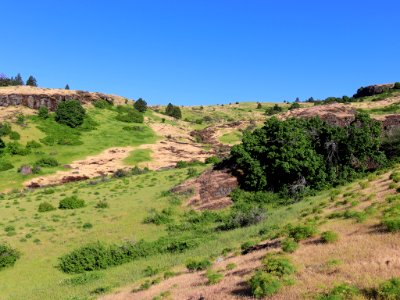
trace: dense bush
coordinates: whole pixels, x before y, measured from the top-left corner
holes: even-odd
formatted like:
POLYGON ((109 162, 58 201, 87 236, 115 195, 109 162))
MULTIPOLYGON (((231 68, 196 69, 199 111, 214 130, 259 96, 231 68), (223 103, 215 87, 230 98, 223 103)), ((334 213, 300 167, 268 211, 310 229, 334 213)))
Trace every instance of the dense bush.
POLYGON ((9 142, 6 146, 5 151, 12 155, 19 155, 24 156, 30 153, 30 149, 23 147, 20 143, 16 142, 9 142))
POLYGON ((352 299, 357 296, 360 295, 360 290, 356 287, 350 285, 346 283, 336 285, 332 290, 326 293, 325 293, 317 298, 319 300, 341 300, 352 299))
POLYGON ((275 118, 268 119, 263 127, 252 132, 244 132, 242 144, 236 145, 232 147, 229 163, 237 173, 242 187, 252 191, 267 190, 278 191, 291 196, 296 196, 304 194, 310 189, 321 189, 331 185, 339 184, 351 179, 359 172, 363 172, 370 169, 374 169, 386 163, 386 158, 380 147, 381 128, 379 122, 372 120, 367 114, 359 113, 351 124, 345 128, 331 125, 317 118, 307 119, 290 119, 282 121, 275 118))
POLYGON ((395 232, 400 231, 400 203, 389 208, 385 211, 382 223, 386 228, 389 232, 395 232))
POLYGON ((256 297, 257 298, 261 298, 274 295, 278 292, 282 285, 279 279, 276 277, 270 274, 268 274, 262 271, 257 271, 251 278, 249 282, 251 290, 252 295, 256 297))
POLYGON ((295 102, 291 104, 289 108, 289 110, 297 109, 301 107, 299 103, 297 102, 295 102))
POLYGON ((400 82, 396 82, 394 86, 394 89, 400 89, 400 82))
POLYGON ((45 212, 52 211, 56 209, 53 205, 48 202, 43 202, 41 203, 40 203, 38 208, 38 212, 45 212))
POLYGON ((143 123, 144 121, 144 115, 139 112, 131 108, 130 109, 122 112, 121 109, 119 112, 116 118, 119 121, 129 123, 143 123))
POLYGON ((133 105, 136 110, 143 113, 147 110, 147 102, 141 98, 138 99, 138 100, 134 102, 134 105, 133 105))
POLYGON ((97 100, 93 102, 92 101, 93 106, 95 106, 97 108, 103 109, 110 108, 113 104, 110 102, 104 99, 101 99, 97 100))
POLYGON ((55 158, 47 157, 49 158, 44 158, 40 159, 37 161, 35 163, 36 166, 45 167, 55 167, 59 165, 59 163, 55 158))
POLYGON ((221 159, 217 156, 210 156, 212 157, 208 157, 205 159, 205 163, 208 164, 217 164, 221 162, 221 159))
POLYGON ((288 238, 284 240, 283 240, 281 244, 281 247, 284 252, 291 253, 295 252, 298 249, 299 245, 295 240, 288 238))
POLYGON ((327 243, 335 243, 338 239, 338 234, 332 231, 326 231, 321 234, 321 238, 322 242, 327 243))
POLYGON ((264 267, 263 266, 264 271, 275 276, 279 277, 283 277, 285 276, 294 274, 296 272, 296 268, 294 266, 290 261, 288 258, 277 255, 267 255, 262 262, 264 267))
POLYGON ((392 278, 392 279, 385 281, 379 285, 378 289, 377 290, 377 299, 386 300, 400 300, 400 278, 392 278))
POLYGON ((277 114, 283 111, 283 108, 277 104, 273 105, 275 106, 269 107, 267 108, 265 112, 266 115, 271 116, 275 114, 277 114))
POLYGON ((6 146, 4 142, 0 137, 0 149, 6 148, 4 147, 6 146))
POLYGON ((80 102, 77 100, 66 100, 68 101, 63 101, 59 103, 55 113, 55 119, 58 123, 67 125, 68 126, 74 128, 83 124, 85 117, 86 113, 80 102))
POLYGON ((229 230, 237 228, 244 227, 256 224, 262 221, 266 218, 266 210, 261 205, 257 204, 250 203, 246 203, 238 202, 240 203, 235 203, 226 219, 223 224, 219 228, 222 230, 229 230))
POLYGON ((42 119, 46 119, 49 118, 49 111, 47 107, 45 106, 40 106, 39 110, 38 111, 38 117, 42 119))
POLYGON ((26 148, 29 149, 34 149, 42 147, 43 146, 39 143, 33 140, 32 141, 28 141, 26 145, 26 148))
POLYGON ((289 237, 294 239, 297 242, 311 237, 315 235, 316 234, 316 230, 314 226, 310 225, 299 225, 297 226, 293 226, 295 227, 290 226, 288 231, 288 235, 289 237))
POLYGON ((186 264, 186 268, 190 271, 198 271, 205 270, 211 266, 211 262, 207 259, 198 260, 194 259, 190 259, 186 264))
POLYGON ((140 258, 146 257, 160 253, 173 253, 182 252, 199 245, 199 238, 182 236, 178 237, 167 236, 159 239, 153 242, 140 241, 136 243, 127 242, 121 245, 117 245, 113 244, 108 246, 101 243, 89 244, 73 251, 72 252, 61 257, 60 260, 59 266, 62 271, 66 273, 81 273, 86 271, 90 271, 109 268, 109 267, 118 265, 140 258))
POLYGON ((79 199, 78 197, 74 195, 74 196, 63 198, 59 203, 59 208, 62 209, 74 209, 81 208, 85 206, 85 202, 83 199, 79 199))
POLYGON ((12 131, 9 133, 9 138, 12 140, 20 140, 20 134, 18 132, 12 131))
POLYGON ((14 265, 17 260, 20 256, 20 253, 16 250, 10 247, 9 245, 0 243, 0 270, 14 265))
POLYGON ((167 115, 175 118, 176 119, 180 119, 182 118, 182 114, 179 106, 176 106, 170 103, 169 103, 166 108, 165 113, 167 115))
POLYGON ((11 169, 15 167, 11 164, 12 163, 6 161, 0 160, 0 172, 6 171, 11 169))

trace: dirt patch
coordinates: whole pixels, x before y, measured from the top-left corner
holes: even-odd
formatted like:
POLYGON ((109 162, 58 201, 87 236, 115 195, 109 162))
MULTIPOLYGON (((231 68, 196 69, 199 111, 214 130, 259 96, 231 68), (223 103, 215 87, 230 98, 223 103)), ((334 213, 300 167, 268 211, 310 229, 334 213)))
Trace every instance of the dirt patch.
POLYGON ((4 107, 0 106, 0 122, 12 122, 17 120, 17 116, 21 114, 25 116, 29 115, 33 115, 36 114, 36 110, 31 109, 27 107, 21 106, 14 106, 4 107))
POLYGON ((118 169, 129 168, 123 164, 123 160, 128 156, 133 147, 114 147, 116 148, 111 148, 104 151, 98 155, 88 157, 82 160, 78 160, 69 165, 64 166, 69 169, 65 171, 59 171, 52 175, 43 176, 32 179, 23 184, 27 187, 37 187, 61 184, 69 182, 83 180, 96 177, 113 174, 118 169))
POLYGON ((237 178, 225 171, 208 170, 200 175, 198 178, 191 179, 172 189, 172 192, 183 194, 189 194, 193 195, 187 201, 186 205, 198 210, 220 209, 228 206, 232 204, 232 200, 228 196, 238 185, 237 178))

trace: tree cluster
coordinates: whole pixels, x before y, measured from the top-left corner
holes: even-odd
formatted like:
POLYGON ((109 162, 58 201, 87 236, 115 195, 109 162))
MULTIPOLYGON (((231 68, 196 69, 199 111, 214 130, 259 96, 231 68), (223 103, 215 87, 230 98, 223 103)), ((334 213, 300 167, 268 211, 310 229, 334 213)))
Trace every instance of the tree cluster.
POLYGON ((167 115, 175 118, 176 119, 181 119, 182 117, 181 108, 180 110, 179 106, 176 106, 170 103, 169 103, 166 108, 165 113, 167 115))
POLYGON ((138 99, 138 100, 134 102, 134 105, 133 105, 136 110, 142 113, 144 113, 147 109, 147 102, 141 98, 138 99))
POLYGON ((280 121, 275 118, 271 118, 266 121, 263 127, 252 132, 245 132, 242 143, 232 148, 229 162, 239 178, 242 188, 252 191, 267 191, 282 192, 292 195, 301 194, 311 189, 318 189, 342 183, 353 178, 359 173, 375 169, 388 162, 381 146, 381 128, 379 122, 372 119, 366 113, 359 113, 348 127, 342 127, 331 125, 318 118, 306 119, 291 119, 280 121))
MULTIPOLYGON (((19 73, 14 77, 10 77, 10 78, 3 74, 0 74, 0 86, 19 86, 24 85, 24 81, 20 73, 19 73)), ((37 86, 37 82, 35 78, 31 75, 26 82, 26 85, 31 86, 37 86)))
POLYGON ((68 101, 63 101, 59 103, 55 113, 55 119, 58 123, 67 125, 68 126, 74 128, 83 124, 85 117, 86 113, 80 102, 77 100, 66 100, 68 101))

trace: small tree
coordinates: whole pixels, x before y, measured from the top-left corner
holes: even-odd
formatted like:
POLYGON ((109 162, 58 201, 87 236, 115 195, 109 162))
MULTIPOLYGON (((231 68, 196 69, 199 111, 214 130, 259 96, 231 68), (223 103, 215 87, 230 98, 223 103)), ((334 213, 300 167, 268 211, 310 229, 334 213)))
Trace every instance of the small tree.
POLYGON ((257 104, 257 109, 262 109, 262 105, 259 101, 257 104))
POLYGON ((171 116, 174 106, 173 104, 169 103, 166 108, 165 113, 166 115, 171 116))
POLYGON ((143 113, 144 112, 147 110, 147 102, 141 98, 140 98, 133 104, 135 105, 133 105, 136 110, 143 113))
POLYGON ((394 89, 400 89, 400 82, 396 82, 394 86, 394 89))
POLYGON ((26 83, 27 86, 30 86, 37 87, 37 82, 36 78, 31 75, 30 75, 26 83))
POLYGON ((59 104, 56 111, 55 119, 58 123, 67 125, 68 126, 73 128, 82 125, 86 114, 85 110, 82 106, 80 102, 76 100, 69 100, 59 103, 59 104))
POLYGON ((49 112, 47 107, 45 106, 40 106, 39 110, 38 111, 38 117, 42 119, 47 119, 49 116, 49 112))
POLYGON ((21 73, 18 73, 14 80, 14 84, 17 85, 24 85, 23 79, 22 78, 20 74, 21 73))
POLYGON ((70 90, 70 88, 68 84, 66 84, 65 89, 66 90, 70 90))
POLYGON ((176 119, 181 119, 182 117, 181 109, 177 106, 174 106, 171 116, 175 118, 176 119))
POLYGON ((291 110, 296 109, 301 107, 299 103, 298 102, 294 102, 294 104, 293 102, 289 108, 289 110, 291 110))

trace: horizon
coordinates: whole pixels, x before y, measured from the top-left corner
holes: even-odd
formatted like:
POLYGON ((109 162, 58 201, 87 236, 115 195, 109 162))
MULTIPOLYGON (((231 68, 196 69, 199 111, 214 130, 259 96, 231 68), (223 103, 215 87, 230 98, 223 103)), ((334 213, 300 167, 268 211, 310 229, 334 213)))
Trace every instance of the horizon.
POLYGON ((395 1, 382 1, 378 6, 391 9, 378 10, 375 2, 349 3, 343 0, 330 4, 315 1, 275 3, 257 0, 250 1, 167 1, 155 0, 144 3, 137 1, 118 1, 112 5, 100 0, 94 4, 71 1, 60 3, 48 1, 5 3, 1 7, 8 13, 3 16, 3 24, 8 24, 9 28, 3 32, 3 46, 0 50, 0 72, 10 77, 20 72, 25 81, 30 74, 36 78, 40 87, 61 88, 68 84, 72 90, 86 90, 119 95, 134 99, 141 97, 151 105, 164 105, 170 102, 179 105, 204 105, 240 102, 292 102, 298 97, 303 101, 311 97, 322 99, 331 96, 352 96, 359 87, 400 81, 397 69, 400 65, 397 49, 400 45, 400 41, 395 38, 400 22, 396 15, 400 4, 395 1), (381 43, 388 43, 391 47, 383 47, 381 43))

